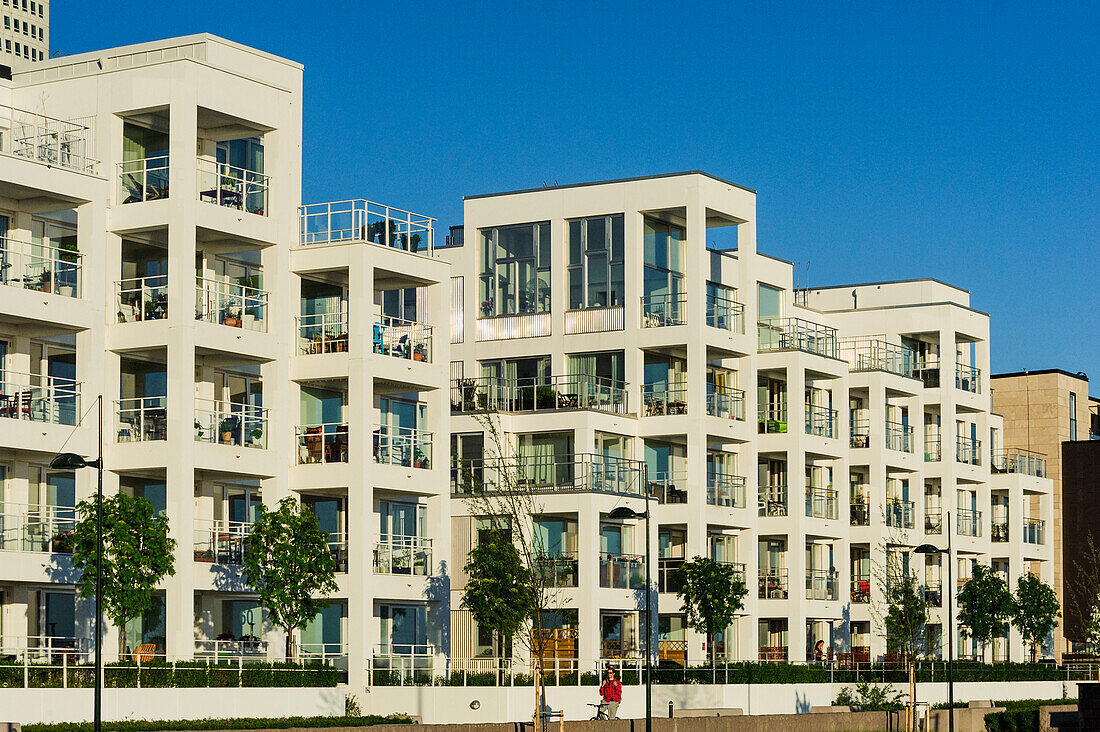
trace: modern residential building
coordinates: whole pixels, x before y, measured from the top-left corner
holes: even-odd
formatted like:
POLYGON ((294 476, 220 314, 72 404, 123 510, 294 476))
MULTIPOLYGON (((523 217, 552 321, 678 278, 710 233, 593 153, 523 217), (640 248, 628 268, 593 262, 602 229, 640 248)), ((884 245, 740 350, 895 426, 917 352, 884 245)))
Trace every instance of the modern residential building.
MULTIPOLYGON (((50 15, 49 0, 0 0, 0 15, 2 19, 0 29, 0 65, 12 67, 48 59, 50 39, 49 35, 50 15)), ((49 114, 55 114, 58 110, 50 109, 49 114)))
MULTIPOLYGON (((1050 581, 1052 554, 1042 529, 1051 519, 1051 492, 1041 459, 1004 451, 1000 419, 990 412, 987 315, 970 307, 968 292, 933 280, 889 282, 795 291, 791 263, 757 252, 755 192, 699 171, 466 197, 463 224, 441 254, 451 262, 452 662, 457 669, 501 652, 459 604, 466 577, 458 569, 486 523, 472 493, 522 489, 533 496, 530 524, 512 530, 533 539, 541 565, 560 587, 558 606, 542 622, 555 663, 593 669, 598 661, 637 658, 643 644, 642 572, 647 557, 656 586, 655 646, 662 661, 699 662, 707 658, 709 640, 687 627, 676 592, 679 566, 695 555, 732 563, 750 588, 740 620, 711 640, 724 658, 803 661, 819 638, 835 653, 877 657, 890 648, 875 620, 890 565, 915 572, 934 606, 930 643, 934 650, 954 628, 943 602, 969 575, 974 562, 990 563, 1010 581, 1030 570, 1050 581), (937 556, 910 554, 924 541, 944 546, 950 520, 957 587, 944 587, 947 569, 937 556), (611 518, 611 510, 623 506, 648 513, 653 523, 648 546, 642 521, 611 518)), ((993 645, 993 658, 1023 657, 1015 634, 993 645)), ((959 638, 962 656, 977 651, 959 638)))
MULTIPOLYGON (((993 411, 1003 416, 1005 444, 1040 455, 1046 460, 1048 473, 1053 485, 1053 526, 1049 533, 1054 555, 1053 585, 1068 621, 1069 610, 1065 588, 1065 578, 1086 539, 1083 535, 1077 538, 1078 548, 1067 553, 1065 548, 1067 521, 1072 518, 1072 512, 1089 505, 1094 496, 1084 485, 1080 486, 1080 494, 1069 501, 1063 479, 1063 452, 1066 442, 1100 440, 1100 399, 1089 396, 1089 381, 1085 372, 1071 373, 1057 368, 992 375, 991 383, 993 394, 993 411), (1067 499, 1074 508, 1067 507, 1067 499)), ((1055 651, 1057 655, 1073 648, 1065 642, 1064 623, 1055 630, 1055 651)))

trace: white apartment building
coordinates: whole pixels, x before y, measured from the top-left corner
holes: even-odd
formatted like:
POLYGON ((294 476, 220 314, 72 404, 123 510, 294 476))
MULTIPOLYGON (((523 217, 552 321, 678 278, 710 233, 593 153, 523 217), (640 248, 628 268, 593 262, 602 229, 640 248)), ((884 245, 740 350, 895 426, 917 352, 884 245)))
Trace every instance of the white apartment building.
MULTIPOLYGON (((714 639, 719 655, 730 659, 806 661, 819 638, 834 652, 877 658, 888 649, 880 627, 887 552, 918 576, 933 602, 930 645, 946 649, 946 632, 955 632, 943 606, 947 570, 938 556, 909 554, 925 541, 945 548, 944 516, 952 514, 954 576, 966 578, 974 561, 991 562, 1010 580, 1029 570, 1049 580, 1051 554, 1040 527, 1051 515, 1050 481, 1025 473, 1040 466, 1013 460, 998 442, 999 419, 988 407, 988 316, 971 308, 967 292, 931 279, 795 291, 791 263, 757 252, 755 192, 704 173, 692 172, 466 197, 463 228, 443 254, 451 261, 452 597, 451 650, 454 668, 479 668, 475 660, 501 652, 461 606, 464 558, 485 523, 469 493, 511 476, 535 495, 531 525, 512 529, 531 534, 561 590, 543 623, 555 662, 593 670, 597 662, 637 657, 643 643, 643 562, 648 555, 656 589, 654 638, 657 655, 666 663, 703 662, 708 640, 685 626, 675 571, 685 560, 699 555, 734 564, 750 588, 740 620, 714 639), (654 523, 648 548, 642 521, 610 519, 614 507, 647 508, 654 523), (486 445, 498 431, 502 445, 486 445)), ((1015 635, 993 645, 994 658, 1024 658, 1015 635)), ((976 652, 959 641, 960 656, 976 652)))
POLYGON ((49 34, 50 13, 49 0, 0 0, 0 65, 15 66, 48 59, 50 39, 49 34))

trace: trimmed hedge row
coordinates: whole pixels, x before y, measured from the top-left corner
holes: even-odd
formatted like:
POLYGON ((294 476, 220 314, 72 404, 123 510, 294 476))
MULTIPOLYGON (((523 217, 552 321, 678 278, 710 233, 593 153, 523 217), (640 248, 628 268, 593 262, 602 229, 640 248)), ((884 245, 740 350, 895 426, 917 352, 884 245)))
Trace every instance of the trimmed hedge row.
MULTIPOLYGON (((147 688, 258 687, 335 687, 340 679, 340 670, 319 664, 251 663, 241 666, 226 664, 209 664, 199 661, 183 661, 172 664, 154 661, 139 667, 131 663, 111 663, 104 666, 104 686, 110 688, 135 688, 139 686, 147 688)), ((94 666, 81 664, 68 666, 65 670, 56 666, 26 666, 28 686, 32 688, 59 688, 66 684, 73 688, 90 688, 94 682, 94 666)), ((21 688, 24 684, 24 665, 12 662, 0 662, 0 688, 21 688)))
POLYGON ((1076 699, 1030 700, 1001 701, 995 702, 996 706, 1005 707, 1006 711, 985 714, 985 724, 988 732, 1039 732, 1039 711, 1041 707, 1074 704, 1078 703, 1076 699))
MULTIPOLYGON (((394 715, 390 716, 369 715, 360 717, 299 717, 277 718, 244 718, 162 721, 131 721, 103 722, 102 729, 107 732, 170 732, 194 730, 230 730, 349 727, 366 727, 381 724, 410 724, 411 720, 407 717, 394 715)), ((90 722, 78 723, 40 724, 23 725, 24 732, 92 732, 94 725, 90 722)))

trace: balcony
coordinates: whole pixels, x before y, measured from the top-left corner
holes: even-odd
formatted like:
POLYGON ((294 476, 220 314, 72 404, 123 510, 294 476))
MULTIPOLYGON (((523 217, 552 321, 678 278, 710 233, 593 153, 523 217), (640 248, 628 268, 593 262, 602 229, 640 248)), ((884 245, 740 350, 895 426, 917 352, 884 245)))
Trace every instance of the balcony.
POLYGON ((99 161, 89 156, 93 148, 92 116, 63 120, 5 105, 0 111, 0 121, 4 122, 4 134, 0 136, 0 152, 51 167, 57 167, 83 173, 98 174, 99 161))
POLYGON ((805 434, 832 439, 836 437, 837 410, 818 405, 805 404, 805 434))
POLYGON ((166 275, 139 277, 124 279, 115 281, 116 303, 116 322, 125 323, 155 320, 165 320, 168 316, 168 279, 166 275))
POLYGON ((1047 476, 1046 467, 1047 461, 1044 453, 1016 448, 995 451, 991 458, 991 469, 993 473, 1013 473, 1033 476, 1043 478, 1047 476))
POLYGON ((374 647, 371 657, 366 659, 368 676, 374 684, 387 684, 391 683, 410 684, 431 683, 434 677, 436 650, 432 644, 424 643, 415 644, 407 643, 385 643, 374 647))
POLYGON ((636 590, 644 587, 645 566, 644 559, 641 555, 633 555, 613 554, 601 552, 600 557, 600 588, 636 590))
POLYGON ((840 357, 848 361, 852 372, 881 371, 911 378, 915 376, 916 355, 912 349, 877 338, 852 337, 840 339, 839 344, 840 357))
POLYGON ((797 318, 770 318, 758 322, 759 351, 787 351, 794 350, 832 358, 838 358, 838 345, 836 329, 797 318))
POLYGON ((198 185, 198 200, 220 206, 261 216, 267 216, 270 178, 265 174, 200 157, 197 161, 198 185))
POLYGON ((551 554, 544 554, 535 558, 532 570, 544 587, 565 588, 578 586, 578 558, 576 552, 558 552, 551 554))
POLYGON ((641 296, 641 327, 646 328, 686 325, 686 316, 687 294, 656 295, 641 296))
POLYGON ((1007 515, 1002 516, 991 516, 991 541, 997 543, 1006 543, 1010 540, 1009 533, 1009 525, 1007 515))
POLYGON ((81 382, 70 379, 0 369, 0 418, 20 420, 48 424, 76 426, 80 412, 80 402, 81 382))
POLYGON ((197 399, 195 408, 194 425, 194 438, 196 442, 263 449, 267 448, 268 418, 268 409, 259 406, 215 400, 197 399))
POLYGON ((505 459, 453 460, 451 471, 451 494, 458 496, 498 493, 556 493, 591 492, 644 497, 645 462, 594 454, 582 454, 577 456, 554 458, 521 457, 505 459))
POLYGON ((942 511, 938 508, 926 508, 924 512, 924 533, 927 535, 941 535, 943 532, 943 522, 942 511))
POLYGON ((373 325, 373 353, 404 359, 427 362, 432 361, 432 326, 422 323, 385 316, 373 325))
POLYGON ((932 582, 926 582, 923 587, 923 592, 926 603, 930 606, 935 607, 942 607, 943 602, 942 591, 942 583, 937 581, 932 582))
POLYGON ((383 534, 376 543, 373 554, 373 573, 409 576, 430 576, 434 574, 432 539, 413 536, 383 534))
POLYGON ((744 333, 744 305, 733 300, 716 294, 707 294, 706 299, 706 322, 708 326, 736 333, 744 333))
POLYGON ((870 444, 869 423, 867 419, 854 419, 850 426, 850 448, 867 448, 870 444))
POLYGON ((688 498, 686 473, 678 471, 671 471, 667 472, 656 472, 649 476, 649 496, 656 499, 661 504, 686 504, 688 498))
POLYGON ((121 443, 165 440, 167 419, 166 396, 157 397, 138 397, 116 400, 115 405, 117 441, 121 443))
POLYGON ((941 439, 937 436, 935 437, 929 437, 925 439, 924 462, 940 462, 942 459, 941 439))
POLYGON ((627 390, 625 382, 588 375, 574 375, 537 378, 511 379, 487 377, 451 380, 451 414, 497 412, 515 413, 582 409, 618 414, 627 414, 627 390))
POLYGON ((427 469, 431 468, 433 437, 432 433, 411 428, 397 427, 390 425, 376 425, 374 431, 374 463, 394 465, 419 469, 427 469))
POLYGON ((773 484, 775 485, 763 485, 759 487, 758 506, 758 515, 762 517, 782 517, 788 515, 787 485, 773 484))
POLYGON ((343 352, 348 352, 348 322, 347 315, 343 313, 320 314, 297 316, 295 320, 298 334, 298 355, 310 355, 343 352))
POLYGON ((346 463, 348 459, 348 425, 344 423, 322 423, 324 424, 302 425, 296 426, 296 440, 298 447, 297 464, 346 463))
POLYGON ((761 568, 758 578, 758 595, 760 599, 788 599, 788 568, 761 568))
POLYGON ((866 604, 870 602, 870 574, 852 575, 850 586, 850 599, 853 604, 866 604))
POLYGON ((128 204, 167 199, 169 195, 169 159, 167 155, 159 156, 121 162, 117 164, 117 176, 119 184, 119 201, 123 204, 128 204))
POLYGON ((961 364, 956 364, 956 378, 955 383, 957 389, 974 394, 980 393, 980 369, 973 366, 961 364))
POLYGON ((662 593, 677 593, 683 588, 683 583, 681 569, 686 560, 682 557, 678 558, 667 558, 663 557, 658 559, 658 591, 662 593))
POLYGON ((957 436, 956 441, 956 462, 977 466, 981 464, 981 441, 976 439, 962 436, 957 436))
POLYGON ((958 521, 957 533, 962 536, 979 537, 982 535, 981 528, 981 512, 968 509, 959 509, 957 513, 958 521))
POLYGON ((717 386, 713 384, 707 384, 706 407, 708 415, 733 420, 744 420, 744 390, 717 386))
POLYGON ((336 202, 303 205, 299 208, 300 230, 299 247, 305 247, 340 244, 366 243, 411 253, 420 253, 430 257, 434 255, 433 218, 360 199, 336 202))
MULTIPOLYGON (((606 307, 597 307, 569 310, 565 311, 564 328, 566 334, 577 334, 619 331, 624 330, 624 309, 622 305, 606 307)), ((452 326, 453 331, 456 326, 452 326)))
POLYGON ((209 563, 221 565, 242 565, 246 544, 246 540, 251 528, 251 523, 216 519, 195 519, 193 554, 195 562, 209 563))
POLYGON ((664 383, 656 384, 644 384, 642 388, 643 410, 643 416, 682 415, 687 413, 687 385, 671 385, 664 383))
POLYGON ((209 278, 196 277, 196 320, 262 332, 267 332, 267 311, 269 299, 269 292, 244 284, 209 278))
POLYGON ((914 503, 911 501, 906 501, 892 498, 888 498, 886 502, 886 521, 887 525, 893 528, 906 529, 913 529, 913 523, 914 503))
POLYGON ((864 502, 854 502, 850 504, 850 526, 870 526, 870 508, 868 503, 864 502))
POLYGON ((836 489, 807 486, 806 493, 805 517, 831 520, 836 520, 838 516, 838 498, 836 489))
POLYGON ((216 664, 234 662, 235 667, 240 668, 236 663, 254 663, 265 661, 268 657, 268 643, 253 635, 246 635, 237 640, 214 640, 199 638, 194 639, 194 658, 212 661, 216 664))
POLYGON ((65 297, 80 298, 82 291, 82 254, 76 250, 20 241, 6 237, 0 237, 0 284, 41 293, 57 294, 65 297))
POLYGON ((1045 544, 1045 521, 1034 518, 1024 518, 1022 538, 1025 544, 1041 545, 1045 544))
POLYGON ((832 601, 837 599, 836 585, 837 577, 835 570, 827 569, 807 569, 806 574, 806 600, 813 600, 832 601))
POLYGON ((782 434, 787 432, 787 411, 785 405, 781 406, 777 405, 769 405, 758 410, 758 431, 762 434, 782 434))
POLYGON ((708 471, 707 480, 707 504, 715 506, 730 508, 747 508, 745 487, 747 482, 745 477, 721 472, 708 471))
POLYGON ((885 426, 886 444, 886 448, 889 449, 908 453, 912 453, 914 448, 914 429, 912 426, 898 422, 886 421, 885 426))
POLYGON ((72 554, 72 535, 76 525, 76 509, 71 507, 3 502, 0 507, 0 550, 26 552, 72 554))

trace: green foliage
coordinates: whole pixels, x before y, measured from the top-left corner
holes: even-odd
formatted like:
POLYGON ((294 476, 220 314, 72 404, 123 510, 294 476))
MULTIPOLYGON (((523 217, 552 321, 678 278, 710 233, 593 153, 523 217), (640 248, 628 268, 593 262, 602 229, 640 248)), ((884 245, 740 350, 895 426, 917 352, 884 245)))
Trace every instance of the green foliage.
POLYGON ((698 632, 705 633, 710 642, 713 659, 714 651, 713 635, 728 627, 742 608, 747 589, 744 582, 737 575, 733 565, 719 562, 703 557, 697 556, 683 564, 679 570, 682 582, 677 594, 682 601, 682 609, 685 614, 688 625, 698 632))
POLYGON ((353 694, 345 694, 345 711, 344 716, 358 718, 362 716, 361 708, 357 696, 353 694))
MULTIPOLYGON (((340 681, 340 671, 334 667, 317 664, 249 663, 239 667, 233 663, 212 664, 201 661, 181 661, 173 664, 155 660, 140 667, 128 662, 107 663, 104 668, 104 685, 109 688, 179 688, 234 687, 268 688, 295 687, 335 687, 340 681)), ((28 670, 28 685, 32 688, 59 688, 63 686, 63 673, 60 667, 31 665, 28 670)), ((93 666, 70 664, 65 672, 68 688, 90 688, 93 683, 93 666)), ((0 688, 19 688, 23 686, 23 665, 18 662, 1 662, 0 667, 0 688)))
POLYGON ((905 654, 915 659, 920 652, 925 639, 925 628, 928 618, 927 603, 920 587, 913 576, 906 574, 887 584, 887 594, 888 610, 884 620, 884 624, 888 639, 905 654))
MULTIPOLYGON (((133 720, 114 722, 103 722, 102 729, 106 732, 171 732, 193 730, 230 730, 359 727, 365 727, 383 724, 411 724, 409 717, 393 715, 389 716, 369 715, 365 717, 348 716, 336 717, 239 718, 227 719, 161 721, 141 721, 133 720)), ((88 723, 59 723, 23 725, 24 732, 92 732, 93 724, 88 723)))
POLYGON ((469 552, 465 570, 469 579, 462 598, 462 605, 469 610, 479 626, 490 629, 503 638, 512 638, 534 614, 538 603, 531 573, 507 532, 500 530, 493 530, 469 552))
POLYGON ((1087 653, 1100 654, 1100 595, 1098 595, 1095 600, 1088 614, 1088 620, 1085 630, 1085 645, 1087 653))
POLYGON ((833 706, 851 706, 858 707, 863 711, 889 711, 902 709, 904 705, 903 699, 904 694, 888 684, 872 684, 862 679, 856 682, 855 688, 844 687, 833 702, 833 706))
POLYGON ((998 701, 994 702, 994 706, 1006 708, 1004 712, 993 712, 985 715, 986 730, 990 732, 1039 732, 1040 728, 1039 719, 1039 711, 1042 706, 1059 706, 1077 704, 1077 699, 1066 699, 1044 700, 1028 699, 1030 700, 998 701))
POLYGON ((262 510, 251 528, 245 544, 242 569, 246 580, 259 596, 260 603, 268 610, 270 620, 286 632, 286 659, 293 660, 293 631, 311 621, 328 603, 316 597, 336 592, 338 588, 335 578, 338 565, 329 548, 329 536, 320 528, 317 518, 309 512, 303 512, 293 498, 287 497, 280 501, 275 511, 262 510))
POLYGON ((1013 612, 1012 622, 1031 649, 1031 659, 1034 663, 1041 645, 1057 625, 1061 616, 1059 603, 1053 589, 1033 574, 1027 573, 1019 578, 1012 608, 1013 612))
MULTIPOLYGON (((157 513, 147 499, 119 494, 102 499, 102 520, 103 542, 102 573, 103 610, 108 619, 120 629, 120 648, 126 648, 125 623, 132 618, 139 617, 151 607, 153 590, 166 575, 174 575, 173 554, 177 542, 169 536, 169 523, 166 515, 157 513)), ((84 599, 95 598, 97 541, 96 516, 96 500, 80 501, 77 508, 79 518, 72 536, 72 565, 80 573, 79 592, 84 599)))
POLYGON ((965 635, 978 641, 984 649, 993 638, 1003 636, 1007 630, 1013 607, 1013 599, 1005 582, 988 566, 975 563, 971 579, 963 587, 958 596, 959 609, 957 619, 965 635))

